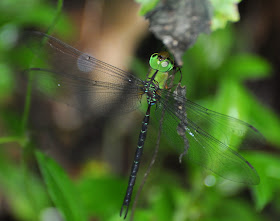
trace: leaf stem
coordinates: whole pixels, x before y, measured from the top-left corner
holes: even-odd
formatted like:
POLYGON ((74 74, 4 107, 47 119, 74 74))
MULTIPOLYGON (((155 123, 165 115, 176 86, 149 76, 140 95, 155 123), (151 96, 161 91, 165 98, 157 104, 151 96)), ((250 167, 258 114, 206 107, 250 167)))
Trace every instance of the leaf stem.
MULTIPOLYGON (((28 76, 28 82, 27 89, 26 93, 24 110, 22 119, 21 130, 21 134, 22 134, 26 131, 28 119, 29 117, 31 102, 32 84, 32 74, 29 73, 28 76)), ((61 14, 62 9, 63 5, 63 0, 58 0, 56 14, 53 20, 46 33, 49 34, 52 32, 61 14)), ((31 61, 30 68, 31 68, 32 63, 31 61)))

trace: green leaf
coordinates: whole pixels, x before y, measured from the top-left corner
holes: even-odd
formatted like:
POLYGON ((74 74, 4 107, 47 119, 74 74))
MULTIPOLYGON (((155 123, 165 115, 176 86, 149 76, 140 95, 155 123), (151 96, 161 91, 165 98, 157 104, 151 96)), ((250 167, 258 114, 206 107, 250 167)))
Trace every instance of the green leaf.
POLYGON ((163 184, 160 189, 155 187, 150 189, 150 193, 149 195, 151 199, 152 213, 153 214, 160 220, 164 221, 165 220, 171 220, 174 214, 174 210, 172 208, 172 202, 174 199, 172 194, 174 194, 171 187, 165 184, 163 184))
POLYGON ((144 15, 148 13, 150 11, 155 8, 159 1, 160 0, 134 0, 137 2, 141 4, 141 8, 139 12, 139 14, 143 16, 144 15))
POLYGON ((213 17, 212 22, 211 29, 214 30, 221 28, 224 28, 229 21, 231 22, 235 22, 239 21, 240 18, 237 5, 241 0, 210 0, 211 3, 213 7, 213 17))
POLYGON ((115 177, 111 174, 104 176, 100 176, 87 174, 79 180, 78 187, 81 199, 82 199, 88 211, 90 211, 90 216, 98 217, 102 220, 107 220, 111 217, 117 216, 119 220, 119 213, 124 194, 125 194, 125 188, 127 184, 127 180, 121 180, 115 177))
POLYGON ((192 66, 197 65, 201 71, 206 71, 210 69, 216 69, 220 67, 223 62, 227 59, 232 52, 232 49, 234 44, 234 40, 235 34, 231 28, 227 26, 227 28, 222 30, 218 30, 214 32, 210 35, 201 35, 198 39, 197 43, 193 47, 189 49, 184 60, 184 63, 191 59, 192 66))
POLYGON ((271 67, 269 63, 265 60, 262 58, 258 56, 247 54, 238 54, 240 55, 229 58, 228 62, 224 65, 223 69, 225 74, 231 76, 231 77, 235 77, 241 80, 260 78, 268 76, 270 71, 271 71, 271 67))
MULTIPOLYGON (((246 122, 250 121, 250 115, 251 107, 248 103, 246 92, 238 82, 239 81, 234 81, 230 78, 226 77, 221 81, 219 92, 217 97, 215 102, 214 100, 215 109, 217 112, 222 113, 235 118, 244 120, 246 122)), ((227 140, 223 140, 225 137, 217 131, 213 134, 220 134, 221 137, 215 137, 227 144, 231 144, 232 147, 237 147, 240 145, 241 139, 234 136, 231 136, 232 132, 231 130, 227 131, 223 129, 223 133, 228 134, 227 140)), ((215 127, 211 130, 216 130, 215 125, 212 125, 215 127)))
POLYGON ((4 101, 7 96, 11 95, 12 92, 14 88, 14 79, 12 71, 5 63, 0 63, 0 99, 0 104, 4 101))
POLYGON ((280 118, 270 109, 263 104, 261 104, 252 99, 251 98, 251 102, 249 104, 252 108, 251 115, 253 119, 255 119, 256 124, 255 125, 263 134, 267 140, 275 145, 275 147, 280 148, 280 135, 279 137, 280 131, 280 118))
POLYGON ((268 141, 278 146, 280 145, 280 121, 279 117, 268 108, 264 105, 259 102, 256 97, 250 94, 243 86, 238 83, 238 81, 234 81, 230 78, 225 77, 221 83, 218 95, 216 100, 211 102, 215 105, 212 109, 216 111, 242 120, 251 124, 259 130, 264 136, 268 141))
POLYGON ((270 201, 272 201, 275 196, 275 192, 279 192, 280 188, 280 177, 279 173, 280 169, 280 157, 276 155, 268 154, 263 152, 259 152, 257 153, 243 154, 246 158, 248 160, 251 162, 259 174, 261 180, 259 185, 253 187, 253 194, 255 198, 256 203, 256 207, 258 210, 262 210, 270 201))
MULTIPOLYGON (((18 31, 18 27, 11 23, 7 23, 9 24, 6 24, 1 27, 0 28, 0 51, 3 51, 3 53, 6 53, 6 51, 11 50, 16 44, 18 31)), ((8 58, 4 59, 7 60, 7 59, 8 58)))
POLYGON ((62 212, 64 216, 67 221, 86 221, 87 219, 84 208, 83 209, 82 203, 77 194, 78 194, 76 189, 71 181, 67 175, 61 167, 53 160, 42 153, 36 150, 36 158, 41 172, 45 181, 49 195, 58 209, 62 212))
POLYGON ((21 167, 16 163, 9 160, 6 154, 0 153, 0 179, 1 195, 5 200, 6 203, 8 203, 9 209, 12 213, 18 220, 29 221, 38 220, 41 211, 45 208, 50 206, 48 195, 47 195, 42 182, 35 176, 30 172, 26 172, 23 167, 21 167))

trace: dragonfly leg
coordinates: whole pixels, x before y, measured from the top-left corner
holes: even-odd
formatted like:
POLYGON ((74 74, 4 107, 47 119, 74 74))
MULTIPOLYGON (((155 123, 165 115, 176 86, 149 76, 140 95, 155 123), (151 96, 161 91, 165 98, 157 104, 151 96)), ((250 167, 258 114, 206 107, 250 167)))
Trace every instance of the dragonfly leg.
POLYGON ((179 71, 180 73, 180 79, 178 83, 181 83, 182 79, 182 72, 180 67, 177 67, 176 73, 177 72, 179 71))
MULTIPOLYGON (((178 136, 179 134, 182 138, 184 142, 184 151, 180 154, 179 159, 180 164, 182 161, 182 157, 187 154, 189 147, 189 142, 186 136, 187 131, 188 129, 187 114, 185 106, 185 100, 180 98, 187 96, 186 95, 186 86, 182 87, 180 83, 179 83, 173 93, 174 97, 175 102, 176 100, 175 106, 177 110, 176 109, 176 114, 180 120, 180 122, 178 125, 177 130, 178 136)), ((179 71, 181 72, 180 68, 179 71)))
POLYGON ((183 155, 184 157, 187 153, 189 148, 189 143, 187 138, 185 136, 184 141, 184 151, 180 154, 179 159, 180 164, 182 161, 183 155))

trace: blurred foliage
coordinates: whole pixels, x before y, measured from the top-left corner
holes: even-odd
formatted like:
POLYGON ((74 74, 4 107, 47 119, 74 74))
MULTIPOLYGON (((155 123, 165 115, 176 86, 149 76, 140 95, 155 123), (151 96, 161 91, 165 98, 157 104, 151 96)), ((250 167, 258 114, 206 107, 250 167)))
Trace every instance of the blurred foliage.
POLYGON ((141 8, 139 12, 141 14, 139 15, 144 15, 148 13, 150 11, 155 8, 159 1, 160 0, 134 0, 138 3, 141 4, 141 8))
MULTIPOLYGON (((94 220, 120 220, 119 211, 127 182, 127 176, 121 179, 115 177, 109 169, 101 163, 88 164, 81 176, 75 181, 71 180, 66 173, 55 161, 38 151, 27 128, 21 132, 22 113, 13 104, 13 97, 16 92, 16 72, 24 67, 30 58, 24 49, 17 47, 17 42, 20 31, 27 27, 32 27, 47 30, 56 11, 54 6, 44 1, 20 0, 16 1, 2 0, 0 4, 0 134, 0 188, 1 196, 8 204, 9 210, 17 220, 43 220, 43 214, 54 205, 63 215, 66 220, 87 220, 87 216, 94 220), (31 169, 36 158, 42 178, 36 169, 31 169), (16 149, 20 151, 20 156, 14 156, 8 152, 16 149)), ((279 195, 280 189, 279 175, 280 159, 278 155, 262 151, 248 151, 244 155, 255 167, 261 178, 260 185, 252 187, 253 202, 245 191, 247 187, 241 184, 228 181, 205 172, 193 165, 188 165, 188 171, 184 175, 156 166, 153 170, 149 183, 145 186, 139 207, 135 213, 135 220, 256 220, 274 219, 273 215, 261 211, 269 203, 274 208, 279 208, 280 203, 276 196, 279 195)), ((263 133, 269 143, 280 146, 280 121, 278 116, 258 101, 245 85, 245 81, 269 77, 271 68, 267 61, 255 55, 249 54, 243 51, 237 51, 238 45, 238 37, 229 25, 227 28, 215 32, 208 36, 201 36, 195 46, 187 52, 184 58, 183 79, 182 85, 187 85, 187 96, 199 103, 216 111, 233 116, 252 123, 263 133)), ((132 66, 133 71, 144 78, 148 67, 146 62, 135 59, 132 66)), ((71 25, 63 15, 56 26, 56 31, 66 35, 70 33, 71 25)), ((228 17, 236 18, 236 14, 232 15, 234 7, 229 10, 223 10, 226 6, 216 3, 221 8, 216 12, 223 11, 228 17)), ((161 144, 164 154, 168 155, 172 149, 166 140, 161 144)), ((232 5, 237 1, 229 1, 232 5)))
POLYGON ((0 179, 1 197, 4 196, 8 203, 14 216, 18 218, 18 220, 38 220, 39 213, 51 204, 49 200, 43 184, 39 177, 35 176, 29 176, 29 175, 24 166, 14 162, 6 158, 7 155, 1 150, 0 161, 0 179))
MULTIPOLYGON (((241 2, 241 0, 209 0, 211 3, 211 10, 213 15, 211 23, 211 28, 213 31, 221 28, 225 28, 228 22, 235 22, 239 21, 240 18, 238 9, 237 4, 241 2)), ((160 0, 136 0, 134 1, 138 2, 141 6, 139 13, 139 14, 143 16, 152 10, 156 7, 159 1, 160 0)))
POLYGON ((211 27, 212 30, 216 30, 220 28, 224 28, 228 22, 235 22, 239 21, 240 18, 238 10, 237 4, 241 2, 241 0, 210 0, 213 10, 213 17, 211 27))
POLYGON ((85 212, 83 209, 83 205, 81 201, 78 196, 78 193, 69 178, 65 173, 63 169, 54 161, 51 158, 47 157, 41 152, 37 151, 36 154, 36 158, 43 176, 45 182, 47 187, 48 192, 52 200, 59 210, 63 212, 65 220, 72 221, 85 221, 87 220, 85 212))

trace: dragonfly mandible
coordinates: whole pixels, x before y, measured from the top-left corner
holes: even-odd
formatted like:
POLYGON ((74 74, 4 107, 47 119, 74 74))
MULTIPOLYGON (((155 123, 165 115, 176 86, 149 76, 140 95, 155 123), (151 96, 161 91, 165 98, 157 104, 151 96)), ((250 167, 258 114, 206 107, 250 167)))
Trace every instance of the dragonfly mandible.
MULTIPOLYGON (((245 122, 229 116, 221 114, 203 107, 189 100, 183 95, 174 92, 172 88, 167 87, 167 82, 171 72, 176 68, 173 61, 167 52, 154 53, 150 58, 150 69, 145 80, 139 78, 130 73, 110 65, 76 49, 69 45, 53 37, 40 32, 32 32, 25 35, 39 46, 43 42, 46 42, 41 49, 48 53, 47 59, 56 58, 51 60, 52 65, 45 68, 31 68, 28 70, 32 73, 32 81, 36 83, 43 78, 47 78, 47 83, 43 86, 49 90, 64 93, 69 90, 74 92, 77 96, 87 96, 91 98, 92 106, 97 105, 103 110, 107 110, 114 104, 119 104, 118 112, 128 112, 137 109, 141 104, 141 98, 146 95, 147 109, 142 124, 134 159, 132 165, 128 185, 123 203, 121 209, 120 216, 124 214, 124 218, 126 218, 131 200, 133 189, 138 171, 146 137, 150 118, 151 109, 164 110, 173 128, 166 126, 166 130, 174 133, 177 140, 181 140, 184 147, 187 158, 194 162, 226 179, 237 182, 254 185, 259 183, 260 179, 257 172, 252 165, 237 152, 238 146, 245 148, 249 147, 252 141, 259 142, 263 142, 263 136, 256 128, 245 122), (124 99, 114 101, 108 97, 111 94, 125 95, 124 99), (188 141, 187 145, 183 142, 182 134, 178 134, 178 130, 183 131, 183 135, 188 141), (184 113, 182 113, 182 108, 178 108, 178 100, 183 106, 184 113), (109 78, 102 81, 101 75, 109 78), (98 98, 102 95, 102 99, 98 98)), ((81 106, 63 96, 61 101, 74 107, 83 110, 81 106)))

